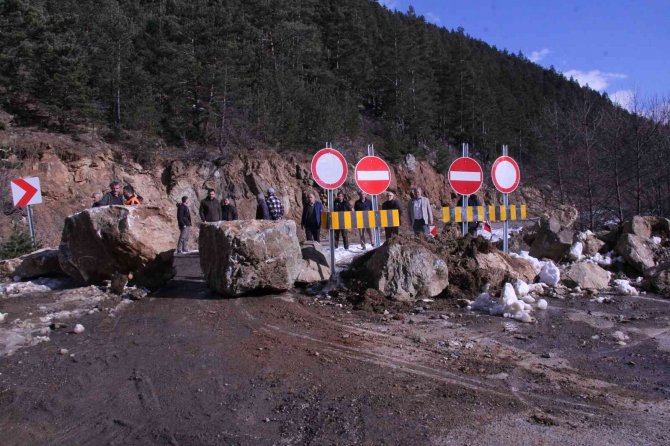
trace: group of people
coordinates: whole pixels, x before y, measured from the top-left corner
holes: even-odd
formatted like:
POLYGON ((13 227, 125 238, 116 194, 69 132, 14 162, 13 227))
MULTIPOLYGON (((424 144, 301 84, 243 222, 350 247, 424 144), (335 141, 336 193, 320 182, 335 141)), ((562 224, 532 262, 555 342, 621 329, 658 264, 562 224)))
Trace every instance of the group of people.
MULTIPOLYGON (((207 189, 207 196, 200 202, 199 213, 200 220, 204 222, 233 221, 238 219, 238 212, 236 207, 232 202, 230 197, 224 197, 222 201, 219 201, 216 196, 216 192, 212 189, 207 189)), ((282 218, 284 214, 283 202, 277 197, 274 188, 269 188, 266 197, 263 193, 257 195, 257 204, 256 219, 271 220, 277 220, 282 218)), ((189 207, 189 197, 183 196, 177 207, 177 220, 180 233, 177 245, 176 253, 180 254, 188 252, 187 246, 192 222, 189 207)))
MULTIPOLYGON (((433 224, 433 214, 429 199, 423 195, 423 191, 419 186, 412 190, 411 199, 407 207, 410 225, 415 234, 430 235, 430 228, 433 224)), ((238 219, 238 212, 230 197, 224 197, 222 201, 218 200, 214 189, 208 189, 206 197, 200 202, 199 215, 202 222, 231 221, 238 219)), ((122 188, 120 182, 114 181, 109 184, 110 190, 104 194, 100 193, 93 193, 93 207, 116 205, 140 205, 143 200, 130 184, 122 188)), ((306 240, 320 241, 321 214, 324 210, 323 204, 319 201, 314 193, 308 193, 302 212, 301 226, 304 230, 306 240)), ((277 196, 274 188, 268 188, 267 195, 261 193, 257 195, 256 219, 265 220, 278 220, 284 217, 284 207, 282 201, 277 196)), ((192 222, 189 207, 189 197, 183 196, 177 207, 177 220, 180 234, 177 246, 177 253, 186 253, 192 222)), ((341 190, 336 196, 334 212, 363 211, 373 211, 372 200, 366 192, 359 191, 358 198, 354 203, 353 208, 341 190)), ((382 210, 397 210, 402 221, 403 209, 400 202, 393 191, 386 191, 386 199, 381 206, 382 210)), ((349 249, 348 229, 334 230, 335 247, 339 247, 339 240, 342 239, 344 248, 349 249)), ((366 248, 366 241, 374 245, 371 228, 358 229, 362 249, 366 248)), ((399 233, 399 227, 385 227, 386 240, 399 233)), ((481 204, 477 196, 472 196, 469 204, 476 207, 481 204)), ((470 223, 468 232, 473 233, 477 231, 477 223, 470 223)), ((458 201, 458 206, 462 205, 462 201, 458 201)))
POLYGON ((109 185, 110 190, 103 195, 101 192, 96 192, 92 194, 93 203, 92 207, 108 206, 113 205, 138 205, 142 204, 143 199, 140 195, 136 193, 134 189, 131 185, 127 185, 122 188, 119 181, 112 181, 109 185))

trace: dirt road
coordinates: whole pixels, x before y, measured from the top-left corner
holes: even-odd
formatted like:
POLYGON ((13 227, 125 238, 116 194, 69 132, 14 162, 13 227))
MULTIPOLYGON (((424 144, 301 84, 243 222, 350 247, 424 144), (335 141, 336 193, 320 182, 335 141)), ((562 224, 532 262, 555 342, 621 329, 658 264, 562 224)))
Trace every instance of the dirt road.
MULTIPOLYGON (((0 445, 423 445, 504 444, 581 445, 670 444, 670 301, 651 297, 615 297, 611 304, 591 302, 586 298, 550 301, 550 310, 538 316, 538 324, 522 324, 505 319, 468 313, 444 301, 424 303, 408 312, 373 313, 353 309, 346 301, 310 297, 297 293, 239 299, 221 299, 209 292, 200 278, 196 258, 179 258, 179 276, 163 291, 118 309, 112 318, 105 310, 79 316, 87 331, 76 336, 67 330, 52 330, 49 340, 0 358, 0 445), (614 332, 622 331, 628 340, 618 340, 614 332)), ((9 302, 15 314, 35 311, 28 300, 9 302)))

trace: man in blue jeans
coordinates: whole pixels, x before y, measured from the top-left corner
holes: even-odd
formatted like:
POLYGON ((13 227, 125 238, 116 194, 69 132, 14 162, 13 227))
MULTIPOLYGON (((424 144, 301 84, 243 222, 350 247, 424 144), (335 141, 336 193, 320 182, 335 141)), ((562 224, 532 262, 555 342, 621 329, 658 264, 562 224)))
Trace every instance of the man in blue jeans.
POLYGON ((423 196, 422 189, 418 187, 413 190, 413 197, 409 204, 409 208, 408 211, 410 223, 415 234, 422 234, 429 235, 429 226, 433 224, 433 215, 429 199, 423 196))

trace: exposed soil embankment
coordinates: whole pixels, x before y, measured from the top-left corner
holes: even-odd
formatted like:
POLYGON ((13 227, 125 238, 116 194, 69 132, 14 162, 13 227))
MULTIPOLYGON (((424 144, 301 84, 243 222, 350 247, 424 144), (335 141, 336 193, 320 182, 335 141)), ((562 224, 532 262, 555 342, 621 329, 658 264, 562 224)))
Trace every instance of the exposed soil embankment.
MULTIPOLYGON (((145 203, 162 207, 169 216, 176 213, 175 206, 182 196, 189 196, 194 222, 199 222, 197 215, 198 203, 205 196, 207 187, 213 187, 219 196, 230 196, 238 207, 240 218, 255 218, 255 196, 273 186, 283 200, 287 217, 299 220, 304 194, 309 191, 321 192, 314 183, 310 173, 311 153, 287 150, 277 151, 266 149, 237 149, 222 156, 219 152, 203 151, 196 156, 186 156, 183 151, 158 147, 153 150, 108 143, 94 133, 75 135, 55 134, 26 128, 14 129, 0 132, 0 195, 2 199, 2 214, 0 218, 0 235, 4 235, 10 226, 9 220, 25 222, 25 209, 17 209, 12 205, 9 182, 13 177, 38 176, 41 180, 44 203, 33 207, 38 235, 44 245, 55 246, 59 241, 64 218, 92 204, 91 193, 106 190, 110 181, 115 179, 131 185, 143 196, 145 203), (150 153, 143 162, 136 162, 138 149, 150 153)), ((420 186, 435 208, 435 216, 441 215, 439 207, 453 205, 456 199, 445 177, 436 171, 429 162, 410 158, 392 166, 393 172, 390 189, 396 190, 404 205, 408 200, 411 187, 420 186)), ((529 188, 518 192, 510 201, 517 203, 528 203, 531 215, 539 214, 544 209, 545 199, 536 189, 529 188)), ((352 202, 356 199, 356 186, 353 175, 355 164, 363 152, 350 149, 345 154, 349 162, 349 176, 343 188, 352 202)), ((490 202, 496 196, 484 191, 485 201, 490 202)))

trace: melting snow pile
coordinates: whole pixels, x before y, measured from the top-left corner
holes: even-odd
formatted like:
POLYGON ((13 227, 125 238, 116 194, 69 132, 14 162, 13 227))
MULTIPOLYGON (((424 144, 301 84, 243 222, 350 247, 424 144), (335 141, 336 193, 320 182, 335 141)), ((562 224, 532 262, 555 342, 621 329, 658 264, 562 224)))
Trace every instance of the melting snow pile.
POLYGON ((537 273, 540 273, 541 269, 545 262, 543 262, 538 259, 534 257, 530 256, 528 251, 522 251, 518 254, 514 253, 510 253, 511 257, 523 259, 529 262, 537 273))
MULTIPOLYGON (((477 298, 469 307, 469 309, 507 318, 512 318, 527 323, 536 321, 531 315, 533 308, 532 304, 535 303, 535 298, 528 294, 532 291, 541 290, 542 286, 537 287, 533 285, 530 286, 521 280, 517 280, 515 284, 506 283, 503 288, 500 302, 495 301, 488 292, 482 293, 477 298)), ((547 309, 547 303, 544 299, 540 299, 537 304, 537 308, 543 310, 547 309)))
POLYGON ((558 267, 551 261, 546 261, 542 267, 539 273, 540 279, 541 282, 554 287, 558 285, 560 281, 560 271, 558 267))
POLYGON ((583 248, 584 246, 582 242, 578 241, 571 246, 568 256, 571 260, 577 261, 583 258, 583 248))
POLYGON ((614 282, 614 288, 620 293, 626 295, 630 295, 635 296, 639 294, 638 290, 632 286, 631 287, 630 281, 622 279, 615 279, 614 282))
POLYGON ((0 297, 6 297, 16 295, 32 293, 41 293, 61 289, 68 283, 69 279, 55 278, 40 278, 33 281, 17 282, 6 284, 0 284, 0 297))

